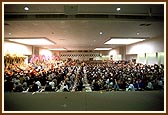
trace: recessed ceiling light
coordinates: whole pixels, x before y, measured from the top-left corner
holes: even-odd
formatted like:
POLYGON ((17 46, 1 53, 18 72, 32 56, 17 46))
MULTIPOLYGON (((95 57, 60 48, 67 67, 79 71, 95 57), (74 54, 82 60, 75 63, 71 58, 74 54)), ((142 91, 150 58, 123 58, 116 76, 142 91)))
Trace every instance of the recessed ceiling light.
POLYGON ((65 48, 54 48, 52 49, 48 49, 51 50, 55 50, 59 51, 66 50, 65 48))
POLYGON ((93 50, 111 50, 113 48, 96 48, 93 50))
POLYGON ((10 35, 11 35, 11 33, 7 33, 10 35))
POLYGON ((31 37, 31 39, 25 38, 21 39, 9 39, 7 40, 11 41, 24 44, 29 45, 54 45, 54 43, 49 40, 45 38, 36 38, 32 39, 31 37))
POLYGON ((137 35, 141 34, 139 33, 138 31, 137 35))
POLYGON ((118 11, 120 11, 122 9, 119 7, 115 9, 118 11))
POLYGON ((26 11, 30 10, 29 9, 29 7, 25 6, 24 9, 26 11))
POLYGON ((145 40, 146 39, 142 39, 138 38, 140 39, 130 38, 113 38, 108 41, 103 44, 130 44, 138 42, 145 40))
POLYGON ((101 31, 98 33, 101 35, 104 33, 101 31))

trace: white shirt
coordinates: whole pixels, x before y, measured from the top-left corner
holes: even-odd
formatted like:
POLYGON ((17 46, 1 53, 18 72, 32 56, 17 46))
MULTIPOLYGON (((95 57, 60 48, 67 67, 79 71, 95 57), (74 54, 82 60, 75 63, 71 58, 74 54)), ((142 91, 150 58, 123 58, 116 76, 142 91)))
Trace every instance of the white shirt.
POLYGON ((52 80, 50 83, 49 81, 49 84, 52 88, 53 90, 55 88, 55 84, 52 80))
POLYGON ((36 81, 36 83, 34 84, 37 84, 40 88, 41 86, 41 85, 40 81, 36 81))

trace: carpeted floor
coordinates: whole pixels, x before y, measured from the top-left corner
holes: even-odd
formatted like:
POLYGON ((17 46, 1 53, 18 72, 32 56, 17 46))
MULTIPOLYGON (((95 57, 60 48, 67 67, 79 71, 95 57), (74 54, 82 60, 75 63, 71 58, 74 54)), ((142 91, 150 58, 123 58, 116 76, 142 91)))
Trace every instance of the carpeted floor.
POLYGON ((164 111, 164 91, 138 91, 134 92, 118 91, 115 91, 111 92, 52 92, 34 93, 36 94, 28 93, 4 93, 4 111, 164 111))

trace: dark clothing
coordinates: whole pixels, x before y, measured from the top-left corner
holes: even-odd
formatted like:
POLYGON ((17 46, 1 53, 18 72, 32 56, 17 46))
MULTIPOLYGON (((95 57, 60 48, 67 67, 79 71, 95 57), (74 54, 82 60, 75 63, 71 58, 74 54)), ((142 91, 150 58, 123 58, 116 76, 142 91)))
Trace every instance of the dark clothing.
POLYGON ((4 83, 4 91, 7 92, 11 92, 12 91, 14 86, 13 82, 7 81, 4 83))

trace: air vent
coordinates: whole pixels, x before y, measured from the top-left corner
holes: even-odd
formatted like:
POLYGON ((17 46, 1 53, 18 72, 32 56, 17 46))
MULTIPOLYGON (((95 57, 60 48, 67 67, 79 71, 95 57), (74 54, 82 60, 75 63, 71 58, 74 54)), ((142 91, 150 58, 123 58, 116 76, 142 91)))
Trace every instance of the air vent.
POLYGON ((6 20, 10 19, 9 20, 11 19, 12 20, 24 19, 28 18, 28 15, 17 15, 12 14, 8 15, 4 15, 4 19, 6 20))
POLYGON ((5 23, 3 24, 8 26, 10 24, 7 23, 5 23))
POLYGON ((79 18, 89 18, 87 19, 92 18, 109 18, 109 15, 101 14, 79 14, 74 17, 79 18))
MULTIPOLYGON (((151 16, 153 17, 145 16, 129 15, 119 15, 97 14, 81 14, 73 15, 57 14, 26 14, 28 15, 24 14, 5 14, 5 20, 37 20, 35 19, 40 20, 50 20, 55 19, 59 20, 64 19, 106 19, 113 20, 111 19, 127 20, 141 20, 158 21, 163 21, 164 17, 162 16, 151 16)), ((145 26, 150 26, 150 24, 145 24, 145 26)))
POLYGON ((152 24, 146 24, 146 26, 150 26, 152 24))
POLYGON ((141 24, 138 26, 150 26, 152 24, 141 24))
POLYGON ((63 14, 36 14, 35 17, 37 19, 50 19, 54 18, 56 19, 59 18, 57 19, 62 18, 68 18, 68 16, 63 14))

